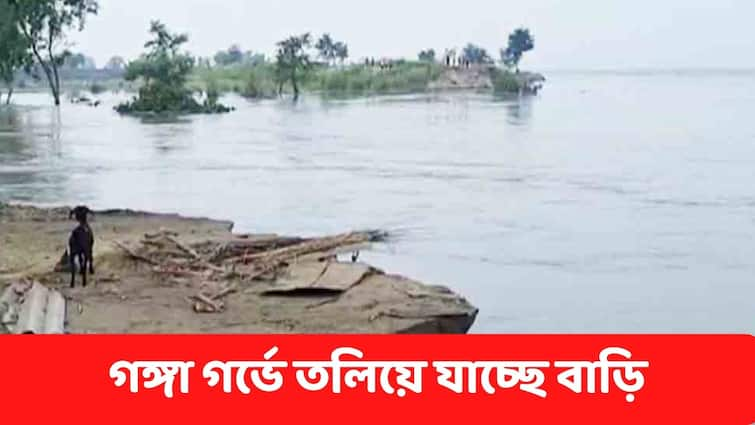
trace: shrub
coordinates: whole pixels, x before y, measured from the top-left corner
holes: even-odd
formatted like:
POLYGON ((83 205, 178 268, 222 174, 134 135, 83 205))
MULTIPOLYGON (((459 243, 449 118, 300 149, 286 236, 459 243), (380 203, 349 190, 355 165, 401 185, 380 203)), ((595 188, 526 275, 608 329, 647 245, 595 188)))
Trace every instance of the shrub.
POLYGON ((514 93, 519 92, 522 87, 522 85, 516 75, 509 71, 505 70, 495 69, 492 73, 492 80, 495 92, 502 93, 514 93))

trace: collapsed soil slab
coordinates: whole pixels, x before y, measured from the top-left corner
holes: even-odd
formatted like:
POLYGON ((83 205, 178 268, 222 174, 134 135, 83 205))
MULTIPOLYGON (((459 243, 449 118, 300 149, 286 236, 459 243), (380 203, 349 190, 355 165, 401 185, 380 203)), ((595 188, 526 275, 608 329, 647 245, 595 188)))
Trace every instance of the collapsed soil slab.
POLYGON ((90 278, 90 286, 74 288, 68 287, 70 277, 60 260, 74 222, 68 220, 68 208, 45 208, 0 204, 0 286, 22 279, 32 279, 60 292, 67 298, 66 331, 72 333, 466 333, 476 318, 477 310, 463 298, 444 287, 429 286, 400 276, 389 275, 364 263, 339 261, 337 254, 379 240, 381 232, 356 232, 321 238, 303 238, 273 235, 233 235, 231 222, 125 210, 97 211, 90 223, 96 236, 94 254, 96 274, 90 278))

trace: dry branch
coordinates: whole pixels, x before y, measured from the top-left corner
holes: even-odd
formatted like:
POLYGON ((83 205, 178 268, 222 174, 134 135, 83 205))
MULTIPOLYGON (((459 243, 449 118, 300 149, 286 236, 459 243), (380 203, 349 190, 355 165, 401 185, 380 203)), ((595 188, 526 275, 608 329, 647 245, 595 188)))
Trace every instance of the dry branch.
POLYGON ((375 232, 355 232, 336 236, 312 239, 296 244, 270 251, 239 256, 231 258, 225 261, 246 263, 253 262, 271 262, 278 263, 288 261, 304 255, 320 252, 333 250, 339 247, 351 245, 356 245, 376 240, 379 235, 375 232))
POLYGON ((136 260, 142 261, 155 266, 159 264, 151 259, 147 257, 141 255, 137 253, 131 249, 121 242, 116 240, 117 241, 113 241, 115 245, 122 249, 125 252, 132 258, 136 260))
POLYGON ((196 251, 189 247, 179 242, 178 240, 171 236, 165 236, 165 239, 169 241, 175 245, 182 251, 188 254, 192 257, 197 260, 201 260, 201 257, 196 251))

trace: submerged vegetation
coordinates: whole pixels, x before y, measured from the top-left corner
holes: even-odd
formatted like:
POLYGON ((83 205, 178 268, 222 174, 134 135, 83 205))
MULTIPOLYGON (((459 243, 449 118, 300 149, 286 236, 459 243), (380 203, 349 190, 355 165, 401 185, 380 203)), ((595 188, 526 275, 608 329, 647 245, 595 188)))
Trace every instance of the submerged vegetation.
POLYGON ((86 90, 95 95, 108 90, 137 90, 137 94, 132 100, 115 107, 119 113, 220 113, 232 110, 217 101, 223 93, 236 93, 250 99, 274 98, 289 94, 296 100, 302 91, 337 97, 409 93, 451 88, 494 88, 496 92, 526 92, 532 80, 520 75, 519 64, 524 54, 534 48, 534 40, 528 29, 519 28, 510 34, 507 46, 500 51, 500 66, 483 47, 469 43, 457 54, 456 49, 447 49, 442 57, 433 48, 422 50, 414 60, 379 58, 367 58, 349 62, 349 47, 346 42, 337 40, 327 33, 315 38, 309 33, 291 36, 277 43, 274 57, 268 58, 261 54, 244 50, 237 44, 210 57, 196 57, 181 49, 188 40, 188 35, 171 33, 159 20, 151 23, 150 33, 153 39, 145 44, 145 54, 127 64, 123 58, 114 55, 101 70, 95 67, 93 59, 54 46, 63 46, 68 32, 83 29, 87 17, 98 13, 98 0, 0 0, 0 86, 6 86, 9 100, 14 87, 44 81, 49 86, 55 105, 60 104, 61 82, 65 80, 67 89, 86 90))
POLYGON ((203 103, 198 102, 186 84, 188 77, 194 68, 194 58, 179 49, 189 40, 185 34, 171 34, 164 24, 154 20, 151 25, 150 32, 154 38, 144 45, 148 51, 139 58, 127 65, 125 77, 127 81, 141 80, 142 84, 137 95, 132 101, 117 106, 116 110, 121 113, 218 113, 229 112, 230 108, 218 103, 218 92, 207 90, 207 96, 203 103))

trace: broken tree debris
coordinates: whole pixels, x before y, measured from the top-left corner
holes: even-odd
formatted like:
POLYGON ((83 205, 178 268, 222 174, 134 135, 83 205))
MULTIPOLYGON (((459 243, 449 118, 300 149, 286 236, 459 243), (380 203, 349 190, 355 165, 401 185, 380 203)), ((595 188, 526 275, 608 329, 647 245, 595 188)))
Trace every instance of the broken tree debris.
POLYGON ((329 258, 332 252, 340 247, 361 246, 366 243, 381 241, 387 237, 387 233, 376 231, 354 232, 340 235, 316 238, 300 238, 268 236, 260 238, 240 238, 229 241, 215 243, 208 241, 192 244, 181 241, 178 232, 163 229, 159 232, 146 234, 135 248, 115 239, 114 244, 132 259, 150 265, 154 273, 167 276, 201 278, 212 281, 218 281, 233 277, 248 281, 258 279, 266 275, 276 276, 279 271, 304 258, 310 261, 314 259, 313 254, 322 254, 322 258, 329 258))
POLYGON ((268 235, 260 237, 241 237, 222 242, 204 241, 192 243, 182 241, 178 232, 166 229, 146 234, 135 246, 129 246, 126 242, 115 240, 114 244, 131 259, 149 266, 154 274, 170 279, 184 278, 201 280, 203 290, 187 297, 193 310, 198 313, 223 313, 227 305, 220 299, 236 290, 236 288, 225 288, 212 294, 205 291, 210 281, 216 285, 233 277, 246 282, 257 280, 280 281, 275 286, 263 292, 267 295, 326 292, 343 292, 361 280, 371 269, 366 265, 346 265, 333 261, 319 261, 323 259, 332 260, 334 250, 347 247, 363 247, 368 243, 384 240, 387 236, 385 232, 373 231, 355 232, 333 236, 314 238, 304 238, 268 235))

